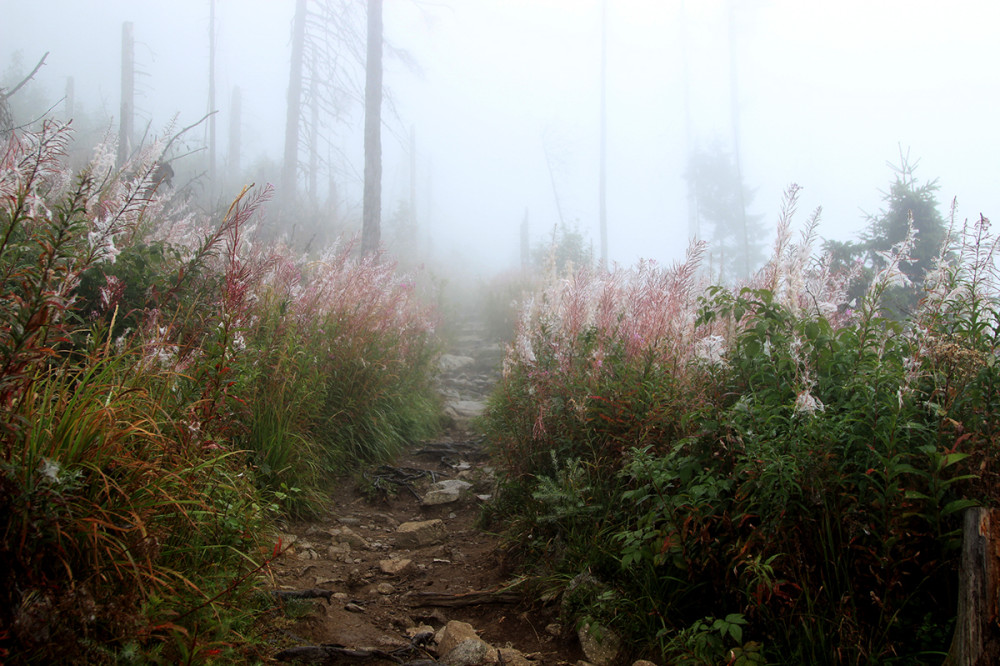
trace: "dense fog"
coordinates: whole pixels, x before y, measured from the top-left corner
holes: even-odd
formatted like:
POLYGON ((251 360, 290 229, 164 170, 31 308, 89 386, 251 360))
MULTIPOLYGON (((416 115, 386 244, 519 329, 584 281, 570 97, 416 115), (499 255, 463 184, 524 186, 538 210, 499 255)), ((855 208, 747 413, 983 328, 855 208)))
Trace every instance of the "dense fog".
MULTIPOLYGON (((992 2, 732 0, 609 0, 604 20, 601 0, 386 0, 384 5, 383 238, 390 253, 419 249, 420 255, 489 272, 518 266, 522 223, 527 215, 532 245, 543 245, 556 225, 578 230, 598 253, 602 31, 606 29, 607 215, 609 260, 628 265, 643 257, 667 263, 681 257, 699 222, 691 215, 689 155, 698 151, 725 155, 737 164, 745 189, 745 209, 769 235, 779 214, 782 192, 791 182, 803 186, 799 217, 822 205, 821 235, 845 241, 864 228, 867 213, 876 213, 902 154, 917 163, 917 180, 938 180, 942 213, 956 196, 959 220, 1000 212, 994 95, 1000 87, 994 43, 1000 5, 992 2), (417 245, 400 242, 392 230, 414 202, 417 245)), ((0 86, 13 87, 48 52, 43 68, 10 101, 17 124, 28 124, 47 111, 59 118, 67 116, 67 80, 73 78, 73 121, 82 136, 117 131, 123 22, 133 22, 137 73, 136 140, 168 135, 200 120, 208 109, 210 0, 141 1, 0 0, 0 86)), ((291 0, 218 0, 214 4, 217 177, 206 183, 207 121, 188 131, 170 156, 178 175, 173 187, 196 183, 201 197, 222 202, 247 183, 278 182, 284 148, 292 21, 296 4, 291 0), (229 144, 234 88, 241 94, 239 166, 229 144)), ((311 0, 311 34, 325 50, 317 131, 300 140, 300 197, 312 199, 312 223, 337 233, 359 228, 363 163, 364 5, 360 0, 311 0), (326 10, 338 20, 316 18, 326 10), (314 187, 306 175, 318 169, 314 187)), ((289 222, 279 208, 287 201, 279 191, 267 215, 289 222)), ((308 125, 312 116, 307 102, 301 114, 308 125)))

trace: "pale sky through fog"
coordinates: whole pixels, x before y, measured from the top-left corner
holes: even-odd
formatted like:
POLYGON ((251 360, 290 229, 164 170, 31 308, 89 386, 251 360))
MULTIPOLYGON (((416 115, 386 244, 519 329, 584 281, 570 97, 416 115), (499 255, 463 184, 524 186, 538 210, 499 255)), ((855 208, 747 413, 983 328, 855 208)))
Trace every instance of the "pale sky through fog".
MULTIPOLYGON (((757 192, 750 209, 773 228, 784 189, 793 181, 803 187, 798 221, 822 204, 822 235, 849 239, 865 225, 861 210, 875 212, 893 174, 885 162, 898 160, 899 146, 919 160, 918 179, 939 178, 942 212, 957 195, 960 217, 1000 216, 1000 138, 994 117, 1000 80, 995 40, 1000 24, 1000 2, 734 0, 741 154, 745 183, 757 192)), ((600 37, 601 0, 384 0, 385 39, 412 54, 415 70, 389 57, 385 79, 398 111, 384 132, 384 210, 387 215, 410 193, 406 132, 415 127, 418 153, 418 222, 433 235, 436 251, 490 269, 512 267, 518 259, 518 229, 527 208, 534 238, 541 240, 558 220, 557 197, 565 219, 597 243, 600 37)), ((610 259, 628 265, 641 256, 666 262, 683 256, 688 234, 685 191, 684 38, 686 34, 693 140, 731 146, 729 3, 722 0, 608 0, 608 216, 610 259)), ((121 22, 134 21, 140 79, 139 122, 162 130, 176 112, 182 126, 206 113, 208 0, 0 0, 0 54, 4 70, 17 50, 29 69, 46 50, 52 53, 37 80, 53 101, 61 97, 66 76, 73 75, 80 105, 117 116, 121 22)), ((224 158, 227 109, 232 85, 243 89, 244 164, 262 155, 281 160, 293 0, 217 0, 219 151, 224 158)), ((361 141, 356 135, 340 139, 346 157, 344 195, 360 206, 361 141)))

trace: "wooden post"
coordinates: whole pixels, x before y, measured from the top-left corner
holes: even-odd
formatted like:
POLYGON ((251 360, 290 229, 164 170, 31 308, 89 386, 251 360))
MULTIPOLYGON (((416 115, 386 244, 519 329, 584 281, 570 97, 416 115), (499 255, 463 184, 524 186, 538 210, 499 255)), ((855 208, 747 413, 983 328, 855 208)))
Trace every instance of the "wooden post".
POLYGON ((989 666, 1000 663, 1000 609, 997 604, 1000 599, 1000 510, 983 508, 970 508, 964 513, 963 542, 959 578, 959 598, 955 631, 945 666, 989 666))
POLYGON ((117 156, 117 164, 119 168, 125 164, 131 154, 133 135, 134 111, 134 30, 132 22, 124 22, 122 28, 122 39, 121 90, 119 140, 117 156))

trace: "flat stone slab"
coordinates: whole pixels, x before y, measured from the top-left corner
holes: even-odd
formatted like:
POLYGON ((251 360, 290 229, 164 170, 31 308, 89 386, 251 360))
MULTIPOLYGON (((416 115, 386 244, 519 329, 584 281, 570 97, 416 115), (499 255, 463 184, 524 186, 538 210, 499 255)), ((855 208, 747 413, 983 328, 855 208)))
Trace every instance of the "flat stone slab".
POLYGON ((471 365, 475 363, 474 357, 449 354, 445 354, 440 357, 438 364, 441 372, 451 372, 471 365))
POLYGON ((438 544, 444 541, 447 535, 447 531, 443 521, 438 519, 423 521, 413 521, 400 524, 396 531, 396 540, 397 546, 408 548, 420 547, 438 544))
POLYGON ((478 400, 456 400, 448 403, 447 408, 452 411, 455 418, 464 419, 470 419, 480 415, 485 409, 485 402, 478 400))
POLYGON ((398 575, 407 571, 413 568, 412 560, 404 558, 399 559, 390 559, 380 560, 379 565, 381 571, 388 575, 398 575))

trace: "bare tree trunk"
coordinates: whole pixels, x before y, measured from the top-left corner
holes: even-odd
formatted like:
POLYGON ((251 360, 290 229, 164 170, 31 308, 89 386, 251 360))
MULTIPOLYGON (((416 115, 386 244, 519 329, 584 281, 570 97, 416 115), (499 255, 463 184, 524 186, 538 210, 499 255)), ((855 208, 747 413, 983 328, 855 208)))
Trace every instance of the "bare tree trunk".
POLYGON ((600 150, 599 199, 600 251, 600 266, 602 271, 606 271, 608 267, 608 242, 607 219, 606 187, 607 175, 606 169, 607 155, 606 145, 607 141, 606 85, 607 23, 607 0, 603 0, 602 5, 601 33, 600 110, 600 150))
POLYGON ((416 166, 417 162, 416 149, 416 135, 415 126, 411 124, 410 133, 410 148, 409 152, 410 162, 410 182, 409 205, 409 217, 408 221, 412 237, 410 240, 415 241, 417 236, 416 232, 417 228, 416 187, 416 166))
MULTIPOLYGON (((685 158, 690 166, 694 145, 692 127, 690 69, 687 17, 684 0, 682 0, 680 6, 681 15, 680 20, 682 65, 683 73, 683 96, 685 131, 685 158)), ((694 195, 694 179, 688 179, 687 186, 687 207, 689 240, 700 240, 700 216, 696 197, 694 195)))
POLYGON ((216 56, 215 33, 215 11, 216 5, 215 0, 210 0, 209 43, 209 74, 208 107, 209 118, 208 133, 208 152, 209 164, 208 169, 209 187, 214 189, 216 177, 216 120, 214 112, 216 108, 216 97, 215 64, 216 56))
POLYGON ((339 193, 337 183, 337 175, 333 167, 332 149, 328 144, 328 151, 327 162, 329 166, 328 171, 329 180, 328 187, 327 207, 330 211, 332 215, 332 219, 335 226, 339 224, 340 220, 339 207, 340 209, 339 193))
POLYGON ((65 120, 70 121, 75 117, 75 99, 74 78, 72 76, 67 77, 65 89, 65 120))
POLYGON ((373 253, 379 248, 380 238, 381 195, 381 114, 382 92, 382 0, 368 0, 368 17, 364 137, 365 151, 362 244, 361 250, 365 254, 373 253))
POLYGON ((530 261, 529 228, 529 211, 526 207, 523 221, 520 228, 520 250, 521 268, 526 271, 529 267, 530 261))
MULTIPOLYGON (((554 169, 552 163, 552 157, 549 145, 547 143, 544 147, 547 167, 550 177, 550 181, 557 210, 560 226, 566 227, 565 219, 563 213, 557 185, 554 173, 554 169)), ((603 159, 601 163, 603 166, 603 159)), ((603 196, 601 200, 603 201, 603 196)))
POLYGON ((122 56, 119 140, 117 156, 117 165, 119 169, 127 161, 132 149, 134 114, 134 27, 132 22, 124 22, 122 26, 122 56))
POLYGON ((292 49, 287 99, 284 159, 281 180, 281 196, 287 201, 293 201, 297 188, 299 130, 302 88, 302 77, 305 35, 306 13, 306 0, 297 0, 293 26, 292 49))
POLYGON ((307 185, 310 202, 313 207, 318 206, 318 182, 319 160, 318 155, 319 133, 319 101, 317 88, 318 72, 316 61, 313 57, 311 64, 311 94, 309 99, 310 107, 309 144, 309 169, 307 185))
POLYGON ((746 211, 745 193, 743 189, 743 181, 740 139, 739 104, 739 92, 737 66, 735 6, 734 0, 729 0, 729 31, 731 118, 733 137, 733 151, 738 183, 738 198, 739 202, 743 235, 743 269, 741 277, 749 277, 751 273, 749 243, 749 236, 746 211))
POLYGON ((235 177, 239 177, 239 173, 241 168, 241 126, 242 120, 241 103, 241 89, 235 86, 232 93, 229 126, 228 165, 228 171, 235 177))

